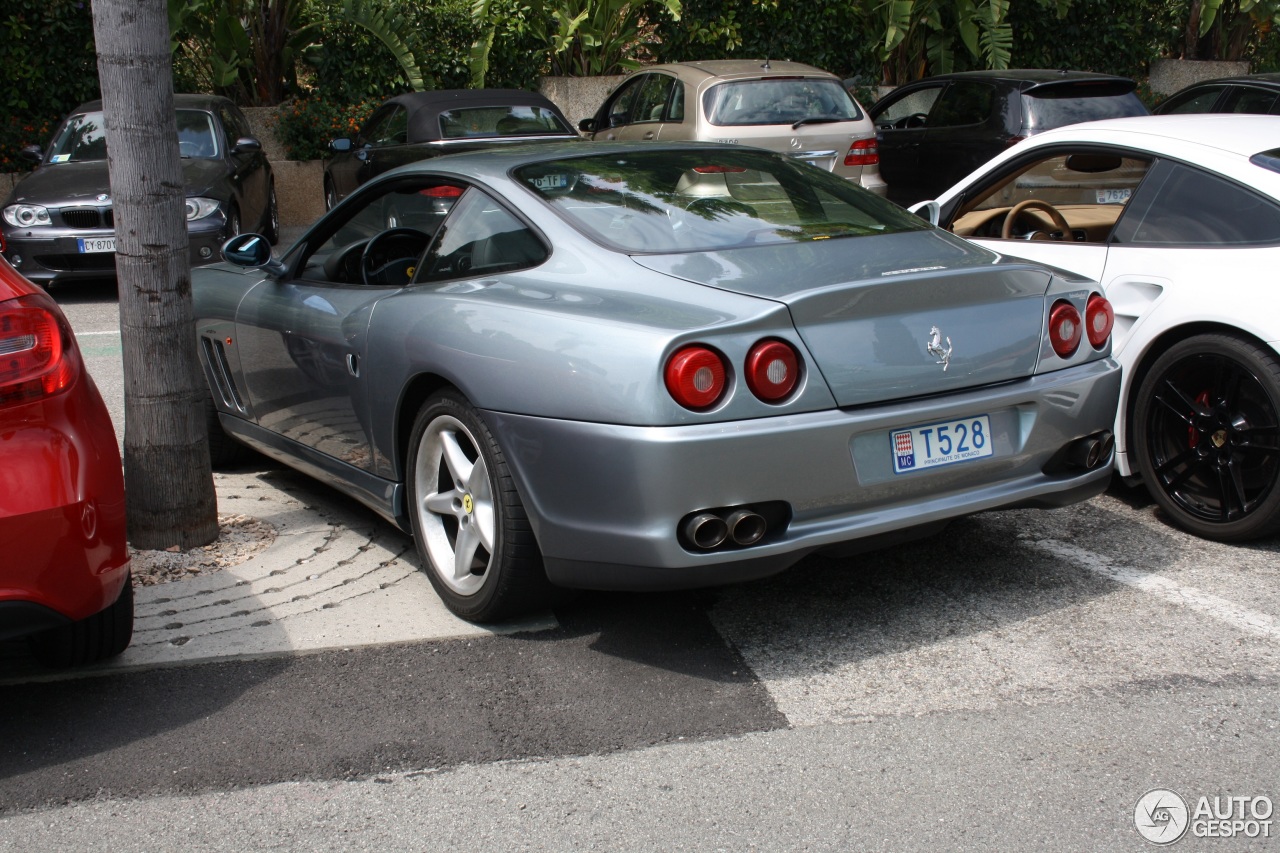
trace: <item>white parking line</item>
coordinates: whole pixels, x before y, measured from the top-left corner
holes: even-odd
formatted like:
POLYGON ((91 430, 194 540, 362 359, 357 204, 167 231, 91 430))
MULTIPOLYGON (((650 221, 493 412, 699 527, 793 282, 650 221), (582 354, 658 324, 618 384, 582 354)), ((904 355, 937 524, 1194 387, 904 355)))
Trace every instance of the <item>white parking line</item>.
POLYGON ((1169 603, 1190 608, 1241 630, 1275 640, 1280 640, 1280 623, 1269 615, 1240 606, 1230 601, 1194 588, 1178 584, 1162 576, 1115 564, 1103 556, 1060 540, 1046 539, 1025 543, 1053 556, 1076 563, 1101 576, 1154 595, 1169 603))

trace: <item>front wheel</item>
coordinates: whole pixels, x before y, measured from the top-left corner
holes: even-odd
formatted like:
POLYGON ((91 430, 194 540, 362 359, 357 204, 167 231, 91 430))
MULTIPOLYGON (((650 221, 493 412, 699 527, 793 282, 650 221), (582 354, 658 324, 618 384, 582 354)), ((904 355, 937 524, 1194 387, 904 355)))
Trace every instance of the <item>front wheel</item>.
POLYGON ((410 518, 417 549, 432 585, 450 610, 464 619, 479 622, 493 622, 547 605, 549 590, 538 547, 498 442, 471 406, 453 391, 430 398, 418 413, 411 436, 408 463, 408 492, 410 518))
POLYGON ((1176 344, 1156 360, 1138 388, 1134 409, 1135 462, 1152 497, 1180 527, 1205 538, 1228 542, 1255 539, 1280 531, 1280 365, 1274 353, 1235 335, 1199 335, 1176 344))

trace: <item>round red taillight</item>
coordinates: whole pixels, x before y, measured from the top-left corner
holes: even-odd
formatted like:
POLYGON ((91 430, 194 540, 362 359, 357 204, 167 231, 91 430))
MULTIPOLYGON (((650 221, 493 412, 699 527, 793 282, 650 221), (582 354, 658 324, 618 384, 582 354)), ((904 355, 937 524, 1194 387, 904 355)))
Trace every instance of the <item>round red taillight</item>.
POLYGON ((854 141, 844 159, 844 166, 862 166, 875 165, 879 163, 877 139, 873 137, 854 141))
POLYGON ((713 350, 704 346, 695 345, 683 348, 671 356, 664 371, 664 378, 667 389, 675 401, 686 408, 697 410, 706 409, 718 401, 726 388, 727 369, 723 357, 713 350))
POLYGON ((1059 300, 1052 305, 1049 317, 1049 335, 1051 344, 1055 352, 1062 358, 1068 358, 1076 352, 1082 336, 1081 319, 1079 312, 1070 302, 1059 300))
POLYGON ((1092 346, 1096 349, 1100 349, 1104 347, 1110 337, 1114 324, 1114 310, 1109 301, 1099 293, 1092 293, 1086 304, 1085 320, 1086 334, 1092 346))
POLYGON ((798 384, 800 359, 794 347, 780 340, 765 340, 757 343, 748 354, 745 365, 745 381, 754 395, 765 402, 777 402, 788 396, 798 384))

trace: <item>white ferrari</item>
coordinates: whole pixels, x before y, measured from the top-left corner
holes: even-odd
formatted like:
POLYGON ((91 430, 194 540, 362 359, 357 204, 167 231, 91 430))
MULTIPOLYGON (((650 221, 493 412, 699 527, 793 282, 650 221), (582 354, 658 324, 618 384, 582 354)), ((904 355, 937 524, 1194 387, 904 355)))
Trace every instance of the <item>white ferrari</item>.
POLYGON ((1116 425, 1117 467, 1123 477, 1140 478, 1175 523, 1199 535, 1228 542, 1252 539, 1280 532, 1280 215, 1280 116, 1202 114, 1142 117, 1079 124, 1035 135, 982 166, 937 199, 912 208, 950 230, 1001 253, 1023 257, 1083 274, 1102 283, 1115 311, 1114 352, 1125 370, 1116 425))

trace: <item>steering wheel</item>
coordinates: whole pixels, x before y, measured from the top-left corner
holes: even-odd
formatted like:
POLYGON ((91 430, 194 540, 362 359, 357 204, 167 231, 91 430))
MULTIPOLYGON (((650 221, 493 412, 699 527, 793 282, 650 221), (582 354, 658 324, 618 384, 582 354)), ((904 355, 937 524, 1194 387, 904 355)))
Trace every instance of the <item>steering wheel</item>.
POLYGON ((897 129, 912 129, 924 127, 927 121, 927 113, 913 113, 901 118, 894 123, 893 127, 897 129))
POLYGON ((368 241, 364 248, 360 263, 363 280, 366 285, 400 287, 408 284, 412 279, 420 258, 430 242, 430 236, 414 228, 399 227, 383 231, 368 241))
POLYGON ((1062 214, 1049 203, 1036 199, 1026 199, 1013 207, 1006 216, 1002 227, 1001 234, 1001 239, 1012 239, 1014 223, 1024 211, 1031 209, 1039 210, 1047 214, 1055 227, 1061 230, 1064 234, 1070 232, 1070 225, 1062 214))

